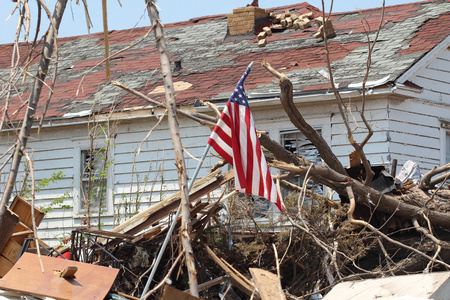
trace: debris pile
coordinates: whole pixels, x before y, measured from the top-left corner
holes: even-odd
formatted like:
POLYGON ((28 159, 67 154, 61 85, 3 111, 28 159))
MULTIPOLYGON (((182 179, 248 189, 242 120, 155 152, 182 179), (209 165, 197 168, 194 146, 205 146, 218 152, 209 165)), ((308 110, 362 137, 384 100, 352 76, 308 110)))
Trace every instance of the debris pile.
POLYGON ((280 14, 270 13, 269 17, 272 20, 273 24, 272 28, 277 29, 305 29, 311 27, 311 21, 314 17, 312 12, 300 15, 296 14, 291 14, 289 10, 284 13, 280 14))
MULTIPOLYGON (((284 200, 285 212, 270 224, 256 222, 255 201, 250 197, 239 196, 227 208, 227 223, 218 215, 229 200, 226 195, 203 198, 234 178, 233 170, 223 174, 217 169, 194 183, 190 192, 191 232, 195 255, 200 296, 204 299, 224 298, 229 299, 295 299, 293 295, 306 297, 329 292, 333 283, 358 274, 358 278, 370 278, 374 272, 396 274, 420 270, 426 267, 427 261, 415 256, 409 257, 408 252, 389 242, 384 242, 384 252, 379 252, 377 237, 363 228, 353 225, 347 218, 348 204, 338 205, 310 192, 306 203, 302 190, 288 194, 284 200), (402 265, 401 269, 388 268, 389 264, 402 265), (359 267, 373 272, 361 274, 359 267), (250 225, 239 223, 246 218, 250 225)), ((121 296, 132 300, 142 296, 149 274, 175 211, 180 203, 180 194, 177 193, 154 205, 109 231, 86 228, 73 229, 68 245, 46 253, 42 258, 43 273, 37 255, 25 252, 36 252, 33 245, 21 254, 17 252, 18 263, 11 262, 11 271, 4 273, 0 282, 0 289, 28 294, 37 297, 52 297, 60 299, 74 299, 70 293, 77 293, 82 298, 117 299, 121 296), (29 285, 21 284, 20 278, 27 278, 29 285), (39 288, 44 282, 49 283, 46 289, 39 288), (80 292, 78 283, 84 283, 83 288, 80 292)), ((189 299, 199 299, 187 294, 188 282, 187 271, 180 257, 183 252, 181 244, 175 233, 156 271, 156 276, 150 285, 151 297, 158 299, 174 299, 182 297, 189 299)), ((413 244, 420 240, 420 233, 405 226, 399 218, 376 213, 371 216, 371 223, 386 221, 386 216, 394 226, 385 226, 402 243, 413 244)), ((17 224, 29 222, 31 205, 17 196, 11 207, 11 215, 20 212, 17 224), (20 211, 20 206, 27 206, 26 210, 20 211)), ((446 189, 435 193, 435 203, 448 203, 450 192, 446 189)), ((435 246, 426 241, 416 248, 426 253, 435 251, 435 246)), ((402 198, 418 189, 414 187, 403 188, 397 197, 402 198)), ((24 235, 13 226, 3 232, 12 231, 11 239, 24 235)), ((447 259, 449 252, 443 249, 440 254, 443 260, 447 259)), ((436 228, 436 232, 445 241, 450 239, 436 228)), ((42 220, 43 214, 37 212, 38 219, 42 220)), ((381 170, 379 177, 388 176, 381 170)), ((180 217, 176 224, 176 230, 180 225, 180 217)), ((41 248, 49 247, 41 242, 41 248)), ((361 176, 357 170, 355 177, 361 176)), ((397 193, 395 186, 391 192, 397 193)), ((266 212, 262 208, 260 216, 266 212)), ((363 211, 358 211, 364 219, 363 211)), ((439 270, 438 264, 432 268, 439 270)))
MULTIPOLYGON (((287 29, 304 30, 311 27, 311 22, 314 18, 314 16, 312 12, 307 13, 300 15, 293 13, 286 11, 280 14, 276 14, 272 12, 268 15, 272 23, 271 27, 264 27, 262 31, 257 35, 258 43, 258 47, 264 47, 267 43, 267 37, 271 35, 272 31, 281 31, 287 29)), ((322 16, 315 18, 315 22, 317 24, 318 28, 317 32, 313 35, 315 39, 316 38, 323 38, 325 33, 327 38, 332 38, 336 36, 331 20, 327 19, 325 23, 322 16)))
MULTIPOLYGON (((17 195, 14 199, 9 208, 7 208, 0 230, 0 276, 2 277, 11 269, 23 250, 29 247, 35 248, 35 243, 33 237, 33 225, 31 205, 28 201, 17 195)), ((39 226, 45 215, 45 213, 35 207, 34 210, 34 217, 36 226, 39 226)), ((48 249, 52 249, 41 240, 39 242, 48 249)))

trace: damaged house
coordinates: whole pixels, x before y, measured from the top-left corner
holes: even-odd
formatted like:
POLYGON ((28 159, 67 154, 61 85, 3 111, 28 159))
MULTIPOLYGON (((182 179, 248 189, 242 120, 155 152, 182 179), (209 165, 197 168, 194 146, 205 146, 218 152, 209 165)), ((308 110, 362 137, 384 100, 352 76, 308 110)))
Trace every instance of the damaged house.
MULTIPOLYGON (((36 205, 48 213, 39 226, 39 237, 48 244, 55 244, 69 235, 72 229, 88 224, 109 230, 146 208, 177 192, 178 180, 167 119, 160 120, 164 110, 112 84, 105 78, 103 33, 58 39, 58 73, 50 102, 46 104, 48 88, 44 87, 36 117, 36 123, 27 146, 34 163, 34 174, 40 182, 36 205), (159 126, 146 138, 150 130, 160 122, 159 126)), ((178 110, 215 115, 203 101, 209 101, 221 109, 248 64, 253 61, 255 65, 245 82, 246 91, 257 129, 266 132, 287 149, 314 162, 321 162, 318 152, 290 121, 280 103, 280 89, 277 79, 260 65, 264 60, 288 76, 293 84, 294 102, 305 118, 324 137, 344 166, 348 164, 348 154, 354 150, 349 144, 333 93, 327 81, 328 74, 323 38, 316 34, 322 11, 304 2, 293 5, 264 9, 256 7, 238 8, 228 15, 207 16, 164 26, 164 32, 170 55, 178 110)), ((365 114, 375 131, 365 148, 370 164, 390 166, 395 158, 400 166, 409 160, 414 161, 424 170, 450 162, 450 6, 447 1, 437 0, 386 7, 380 33, 371 58, 372 63, 366 87, 365 114)), ((368 51, 367 40, 358 11, 331 14, 332 29, 324 26, 329 31, 328 47, 335 82, 354 119, 358 120, 368 51)), ((138 91, 155 100, 163 101, 164 95, 159 56, 152 33, 144 38, 150 27, 129 29, 109 33, 111 79, 138 91)), ((192 174, 205 147, 211 129, 179 114, 180 132, 185 151, 188 176, 192 174)), ((12 97, 7 112, 12 121, 2 129, 0 150, 3 154, 16 140, 15 121, 23 116, 23 104, 30 92, 26 90, 22 97, 12 97)), ((0 78, 8 78, 14 44, 0 45, 0 78)), ((380 22, 382 8, 362 10, 371 41, 380 22)), ((29 184, 28 166, 24 163, 13 193, 26 195, 29 184)), ((210 153, 198 177, 206 175, 219 158, 210 153)), ((5 168, 1 174, 2 192, 8 175, 5 168)), ((37 60, 29 64, 28 71, 33 74, 37 67, 37 60)), ((365 130, 356 128, 355 137, 363 139, 365 130)), ((20 53, 27 53, 30 45, 20 44, 20 53)), ((52 84, 49 76, 47 86, 52 84)))

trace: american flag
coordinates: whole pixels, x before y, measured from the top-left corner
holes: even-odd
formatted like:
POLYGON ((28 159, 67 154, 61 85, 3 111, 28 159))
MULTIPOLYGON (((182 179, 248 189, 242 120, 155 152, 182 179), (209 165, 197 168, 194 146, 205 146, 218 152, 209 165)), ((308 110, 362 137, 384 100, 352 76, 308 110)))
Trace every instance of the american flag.
POLYGON ((261 148, 256 132, 252 115, 248 103, 243 84, 251 68, 251 63, 237 84, 224 109, 219 120, 212 133, 208 141, 215 151, 234 167, 235 181, 235 188, 237 191, 260 196, 265 198, 272 202, 282 211, 281 203, 276 186, 273 181, 264 155, 261 148))

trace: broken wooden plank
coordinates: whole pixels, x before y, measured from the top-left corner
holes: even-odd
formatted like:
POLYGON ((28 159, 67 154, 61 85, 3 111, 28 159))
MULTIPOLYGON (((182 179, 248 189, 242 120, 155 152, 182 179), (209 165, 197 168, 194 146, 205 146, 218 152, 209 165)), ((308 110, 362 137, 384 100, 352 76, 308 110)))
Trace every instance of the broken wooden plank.
POLYGON ((255 268, 249 268, 251 274, 254 281, 254 283, 257 288, 262 300, 272 300, 274 299, 285 300, 286 298, 283 292, 278 276, 266 270, 255 268))
POLYGON ((0 255, 0 277, 4 277, 8 272, 14 265, 14 262, 12 262, 2 255, 0 255))
POLYGON ((13 237, 18 237, 26 235, 29 236, 27 235, 33 234, 33 231, 31 230, 26 230, 24 231, 15 232, 10 236, 13 237))
POLYGON ((33 231, 31 228, 21 221, 20 221, 15 230, 14 233, 22 232, 27 231, 32 233, 28 234, 18 235, 14 235, 10 238, 12 239, 21 245, 23 244, 26 238, 32 238, 33 236, 33 231))
POLYGON ((12 211, 8 208, 5 211, 2 223, 1 222, 0 233, 0 253, 1 253, 8 241, 12 235, 16 228, 19 223, 19 216, 12 211))
POLYGON ((85 227, 82 227, 75 229, 82 232, 90 233, 98 236, 107 238, 120 239, 126 241, 130 241, 135 238, 133 235, 120 233, 116 232, 107 231, 90 228, 85 227))
POLYGON ((141 298, 134 297, 121 292, 114 292, 117 294, 126 298, 134 300, 138 300, 141 298))
MULTIPOLYGON (((31 228, 33 227, 32 218, 31 203, 30 203, 21 197, 17 195, 16 195, 10 207, 11 211, 15 212, 19 217, 22 222, 26 225, 31 228)), ((34 206, 34 210, 36 226, 38 227, 45 215, 45 213, 37 208, 35 207, 34 206)))
MULTIPOLYGON (((122 233, 135 234, 149 227, 159 220, 160 220, 169 215, 170 212, 176 210, 180 202, 180 193, 178 192, 169 198, 158 203, 152 206, 111 230, 113 232, 118 232, 122 233)), ((220 174, 220 169, 211 173, 194 183, 194 184, 190 192, 190 202, 194 201, 206 194, 214 190, 223 184, 233 179, 234 175, 233 170, 226 173, 222 176, 220 174)))
POLYGON ((62 273, 61 271, 60 277, 67 279, 74 278, 76 273, 78 269, 76 266, 68 266, 62 273))
POLYGON ((11 239, 9 239, 1 253, 3 256, 12 262, 15 263, 19 257, 22 247, 20 244, 11 239))
POLYGON ((161 225, 154 227, 147 231, 138 235, 130 242, 135 243, 136 243, 142 240, 147 240, 152 238, 157 235, 161 232, 163 226, 161 225))
POLYGON ((82 300, 89 299, 104 299, 111 287, 120 269, 111 268, 45 256, 40 257, 44 266, 44 272, 41 271, 40 263, 37 255, 29 253, 24 253, 19 260, 9 272, 0 281, 0 288, 39 296, 50 297, 60 299, 78 299, 82 300), (64 280, 58 276, 54 274, 54 270, 63 270, 69 266, 74 266, 78 268, 77 274, 76 278, 68 279, 64 280))
MULTIPOLYGON (((206 290, 207 290, 212 287, 223 282, 230 280, 229 276, 219 276, 221 277, 216 278, 204 283, 200 284, 199 284, 198 288, 199 292, 206 290)), ((189 288, 188 290, 184 290, 184 292, 189 292, 189 288)))
POLYGON ((253 299, 261 299, 258 292, 256 291, 255 287, 250 280, 243 275, 223 259, 218 257, 206 244, 205 247, 208 253, 213 260, 229 275, 232 282, 234 286, 235 286, 250 297, 253 295, 253 299))
POLYGON ((201 299, 199 298, 187 293, 174 288, 168 285, 165 285, 163 295, 162 294, 161 300, 194 300, 201 299))

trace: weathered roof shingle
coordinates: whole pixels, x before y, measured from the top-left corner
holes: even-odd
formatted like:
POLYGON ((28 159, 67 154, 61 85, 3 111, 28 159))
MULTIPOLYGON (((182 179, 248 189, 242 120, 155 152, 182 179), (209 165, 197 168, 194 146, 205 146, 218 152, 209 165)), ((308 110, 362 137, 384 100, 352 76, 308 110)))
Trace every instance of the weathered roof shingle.
MULTIPOLYGON (((182 69, 173 73, 173 79, 176 84, 176 99, 178 104, 192 104, 195 100, 226 99, 248 64, 254 60, 255 65, 246 81, 247 93, 268 93, 279 88, 275 79, 259 64, 265 59, 274 67, 280 69, 290 77, 297 91, 328 90, 328 84, 316 71, 326 68, 326 58, 322 41, 312 37, 318 26, 303 30, 288 29, 273 33, 265 47, 259 49, 255 35, 247 35, 227 39, 227 15, 215 15, 167 25, 164 32, 172 62, 181 60, 182 69)), ((59 73, 54 93, 46 114, 46 118, 54 118, 91 109, 94 101, 100 101, 99 109, 107 110, 113 106, 117 109, 147 106, 148 103, 113 86, 106 81, 103 64, 88 72, 94 66, 104 60, 103 33, 59 39, 59 73)), ((372 56, 372 65, 369 80, 377 80, 388 76, 393 82, 425 54, 445 39, 450 31, 450 3, 446 1, 426 1, 386 7, 381 31, 372 56)), ((359 12, 333 13, 331 20, 338 36, 329 40, 330 56, 336 82, 354 83, 361 82, 364 75, 368 48, 366 35, 363 28, 359 12)), ((144 93, 157 100, 162 100, 163 94, 158 55, 152 33, 144 41, 114 57, 111 61, 112 78, 144 93)), ((137 41, 148 31, 149 26, 126 30, 112 31, 109 36, 111 54, 137 41)), ((373 39, 380 20, 381 8, 363 10, 365 28, 370 28, 369 38, 373 39)), ((8 78, 13 44, 0 45, 0 78, 8 78)), ((315 18, 321 15, 320 11, 306 2, 293 5, 269 9, 274 12, 294 11, 300 14, 312 11, 315 18)), ((20 99, 16 97, 10 102, 10 112, 18 109, 26 97, 26 92, 20 99)), ((48 91, 44 91, 37 116, 42 113, 48 91)), ((39 59, 35 58, 28 70, 33 74, 39 59)), ((23 58, 30 45, 22 44, 20 48, 23 58)))

